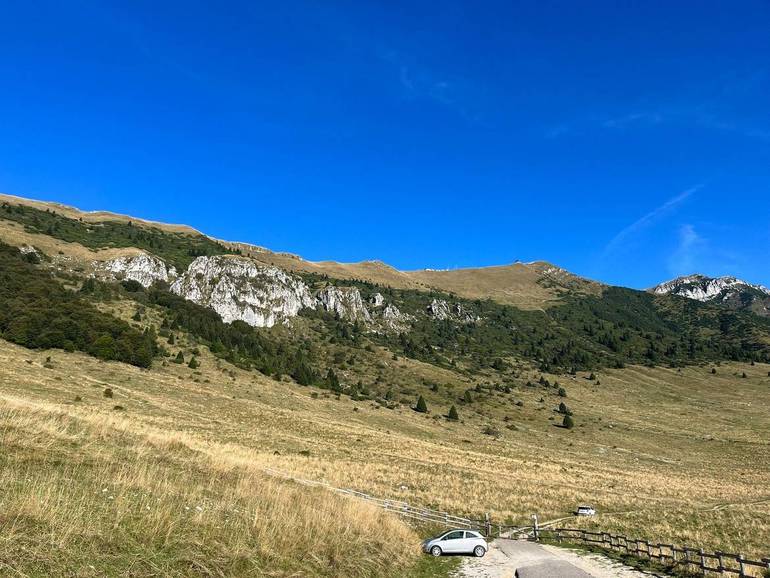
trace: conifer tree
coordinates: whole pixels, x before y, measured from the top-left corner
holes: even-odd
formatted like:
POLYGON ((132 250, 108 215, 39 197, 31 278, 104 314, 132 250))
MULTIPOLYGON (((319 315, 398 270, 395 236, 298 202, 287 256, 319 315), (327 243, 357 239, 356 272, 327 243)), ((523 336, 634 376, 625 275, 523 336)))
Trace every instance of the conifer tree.
POLYGON ((456 408, 455 405, 452 405, 449 411, 448 415, 448 419, 452 421, 457 421, 459 420, 459 416, 456 408))
POLYGON ((416 405, 415 410, 416 411, 420 413, 427 413, 428 411, 427 405, 425 400, 423 396, 421 395, 420 395, 416 405))

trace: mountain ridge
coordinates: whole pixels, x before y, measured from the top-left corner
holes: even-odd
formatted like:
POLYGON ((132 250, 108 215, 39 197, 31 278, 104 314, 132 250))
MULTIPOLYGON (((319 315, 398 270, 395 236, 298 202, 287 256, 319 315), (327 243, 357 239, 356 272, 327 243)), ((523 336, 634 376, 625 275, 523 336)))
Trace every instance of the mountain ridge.
MULTIPOLYGON (((526 309, 543 309, 559 302, 562 294, 568 290, 596 294, 604 285, 569 272, 546 261, 519 262, 503 265, 495 265, 446 270, 421 269, 413 270, 400 270, 380 260, 372 259, 350 263, 331 260, 312 261, 290 252, 276 251, 251 243, 218 239, 187 225, 168 224, 107 211, 83 211, 75 207, 51 201, 41 201, 0 193, 0 203, 30 207, 42 211, 54 211, 66 217, 92 223, 115 221, 151 229, 156 228, 164 232, 198 235, 260 262, 296 272, 314 273, 347 280, 359 279, 403 289, 447 291, 471 299, 491 299, 526 309)), ((14 245, 33 244, 35 239, 21 231, 8 232, 7 227, 0 227, 0 238, 14 245)), ((130 247, 125 247, 117 255, 130 253, 130 247)), ((77 247, 73 252, 83 258, 82 252, 77 247)), ((66 247, 56 247, 57 251, 68 252, 66 247)))
POLYGON ((674 295, 706 303, 716 303, 729 309, 747 311, 763 316, 770 316, 770 289, 759 284, 753 284, 733 276, 711 277, 696 273, 675 278, 652 287, 649 291, 658 295, 674 295))

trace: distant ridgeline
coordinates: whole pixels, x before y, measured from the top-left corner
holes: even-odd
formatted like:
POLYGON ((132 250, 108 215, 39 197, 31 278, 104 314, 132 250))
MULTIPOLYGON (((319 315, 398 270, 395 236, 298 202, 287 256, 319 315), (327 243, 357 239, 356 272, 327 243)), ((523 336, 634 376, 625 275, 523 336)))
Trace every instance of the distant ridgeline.
POLYGON ((130 222, 112 221, 104 221, 96 223, 88 222, 64 216, 50 210, 43 210, 27 206, 4 203, 0 206, 0 218, 17 222, 23 225, 27 232, 47 235, 64 241, 77 243, 92 249, 99 249, 115 247, 135 247, 153 253, 178 269, 185 269, 197 256, 238 253, 201 234, 167 232, 145 224, 135 225, 130 222))
MULTIPOLYGON (((658 295, 616 287, 606 288, 601 295, 568 294, 544 311, 529 311, 487 300, 468 300, 443 292, 392 288, 357 280, 338 280, 315 274, 299 274, 313 290, 331 284, 358 288, 364 303, 370 303, 378 293, 402 315, 399 326, 373 331, 362 322, 353 323, 318 308, 301 310, 300 318, 310 331, 294 331, 281 326, 261 330, 239 321, 226 325, 214 311, 174 295, 161 282, 146 290, 136 282, 112 283, 73 277, 67 280, 82 289, 69 291, 47 270, 33 262, 37 257, 22 254, 17 248, 0 244, 0 336, 12 342, 36 348, 59 347, 147 367, 162 350, 155 345, 156 333, 167 336, 175 329, 186 330, 218 355, 242 367, 252 367, 268 375, 291 375, 298 383, 338 386, 328 361, 343 348, 351 352, 378 344, 398 354, 449 369, 472 373, 479 370, 508 371, 511 359, 527 360, 544 371, 570 371, 638 364, 677 365, 719 360, 770 361, 770 319, 670 295, 658 295), (98 311, 92 303, 120 297, 163 312, 163 325, 145 333, 116 318, 98 311), (428 314, 435 299, 463 312, 463 317, 428 314)), ((29 231, 94 248, 138 246, 182 270, 197 256, 233 253, 223 245, 200 234, 174 233, 149 226, 117 221, 89 223, 44 210, 2 203, 0 218, 20 223, 29 231)))
MULTIPOLYGON (((625 363, 646 364, 684 364, 715 360, 770 361, 770 320, 749 313, 729 311, 716 306, 670 296, 656 296, 645 292, 616 287, 606 288, 601 296, 585 295, 566 296, 561 304, 542 311, 528 311, 489 300, 468 300, 444 293, 390 288, 363 281, 344 280, 337 284, 357 287, 367 302, 378 292, 405 313, 414 316, 409 332, 366 334, 372 339, 403 355, 450 368, 461 360, 477 369, 487 367, 496 369, 504 365, 503 358, 513 356, 534 361, 543 370, 593 369, 603 367, 622 367, 625 363), (439 320, 424 314, 433 299, 442 299, 460 305, 462 309, 480 318, 477 322, 464 323, 449 319, 439 320)), ((309 286, 334 280, 315 274, 302 274, 309 286)), ((350 330, 339 332, 340 321, 336 319, 336 330, 340 337, 358 335, 350 330)))

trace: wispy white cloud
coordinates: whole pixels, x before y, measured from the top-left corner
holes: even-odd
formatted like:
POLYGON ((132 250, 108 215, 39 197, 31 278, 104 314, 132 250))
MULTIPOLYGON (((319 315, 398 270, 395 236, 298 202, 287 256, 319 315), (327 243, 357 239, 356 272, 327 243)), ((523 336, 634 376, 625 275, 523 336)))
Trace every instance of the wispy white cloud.
POLYGON ((641 231, 651 225, 659 219, 672 211, 703 187, 701 183, 681 192, 646 214, 623 229, 613 237, 605 247, 603 253, 604 258, 619 250, 631 239, 641 231))
POLYGON ((602 126, 606 128, 622 129, 631 125, 644 123, 649 124, 658 124, 662 122, 664 118, 663 114, 659 112, 635 112, 620 117, 607 119, 602 122, 602 126))
POLYGON ((560 124, 550 128, 545 131, 545 138, 550 139, 554 139, 562 136, 566 134, 570 131, 570 127, 566 124, 560 124))
POLYGON ((420 65, 407 55, 390 49, 379 49, 376 56, 397 72, 397 79, 402 97, 406 100, 416 100, 431 101, 455 111, 468 121, 478 123, 482 121, 481 108, 476 102, 479 97, 479 88, 468 80, 455 75, 442 72, 420 65))
POLYGON ((700 253, 705 245, 705 241, 692 224, 683 224, 679 230, 679 236, 677 248, 671 255, 668 260, 668 267, 669 271, 672 276, 677 276, 694 273, 698 272, 698 268, 700 253))

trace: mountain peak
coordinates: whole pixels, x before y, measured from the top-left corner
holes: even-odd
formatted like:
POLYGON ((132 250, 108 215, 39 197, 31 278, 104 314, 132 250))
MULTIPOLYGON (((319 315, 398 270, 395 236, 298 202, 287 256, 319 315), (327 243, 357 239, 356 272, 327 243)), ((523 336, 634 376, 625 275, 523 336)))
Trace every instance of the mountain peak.
POLYGON ((753 284, 733 276, 710 277, 700 274, 690 274, 692 275, 681 276, 653 287, 650 292, 660 295, 671 294, 703 302, 714 302, 723 304, 735 309, 747 309, 762 315, 770 315, 770 289, 758 284, 753 284))

